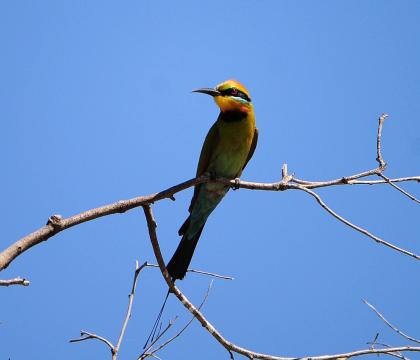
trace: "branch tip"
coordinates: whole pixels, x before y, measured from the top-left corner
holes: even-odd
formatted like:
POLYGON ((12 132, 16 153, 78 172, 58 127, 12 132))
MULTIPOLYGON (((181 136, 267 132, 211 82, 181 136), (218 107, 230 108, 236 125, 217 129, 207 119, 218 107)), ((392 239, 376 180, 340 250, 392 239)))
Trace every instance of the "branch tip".
POLYGON ((408 340, 418 344, 420 344, 420 340, 410 336, 406 334, 400 330, 395 326, 388 321, 374 306, 367 301, 368 300, 363 299, 363 301, 379 318, 389 327, 401 336, 407 339, 408 340))
POLYGON ((0 280, 0 286, 4 286, 6 287, 14 285, 28 286, 30 285, 30 281, 24 278, 22 278, 18 276, 19 277, 13 278, 15 279, 0 280))

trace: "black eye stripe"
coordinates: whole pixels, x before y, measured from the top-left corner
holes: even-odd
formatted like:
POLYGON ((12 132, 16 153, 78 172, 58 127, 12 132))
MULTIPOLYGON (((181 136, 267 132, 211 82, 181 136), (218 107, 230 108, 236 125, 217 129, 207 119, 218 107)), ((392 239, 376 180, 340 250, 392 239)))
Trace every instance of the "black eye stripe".
POLYGON ((251 102, 251 100, 245 93, 240 90, 236 88, 229 88, 220 92, 224 96, 228 95, 229 96, 241 97, 242 98, 249 102, 251 102))

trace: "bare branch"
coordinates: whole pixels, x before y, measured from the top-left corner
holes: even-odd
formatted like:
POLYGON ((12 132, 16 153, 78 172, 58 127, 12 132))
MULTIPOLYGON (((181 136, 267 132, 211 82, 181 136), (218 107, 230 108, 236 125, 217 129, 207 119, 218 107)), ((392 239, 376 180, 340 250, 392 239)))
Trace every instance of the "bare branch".
MULTIPOLYGON (((388 182, 384 180, 355 180, 361 178, 373 175, 377 175, 376 169, 371 170, 371 171, 359 174, 363 176, 354 177, 358 175, 343 177, 338 179, 327 181, 322 182, 316 181, 307 181, 294 177, 291 182, 303 185, 308 188, 316 188, 333 186, 340 185, 368 185, 387 184, 388 182)), ((420 176, 413 176, 411 177, 405 177, 389 179, 392 183, 401 182, 420 182, 420 176)))
POLYGON ((384 168, 385 170, 386 164, 382 157, 381 152, 381 139, 382 127, 385 120, 388 116, 388 115, 384 113, 379 119, 378 131, 377 140, 377 160, 379 164, 378 172, 377 175, 381 177, 390 185, 414 201, 418 203, 420 203, 420 201, 406 191, 400 187, 394 184, 393 183, 389 178, 384 175, 383 176, 383 172, 384 168))
POLYGON ((163 360, 161 358, 154 354, 150 354, 150 356, 157 359, 158 360, 163 360))
MULTIPOLYGON (((213 277, 226 280, 234 280, 234 278, 230 276, 222 275, 211 272, 204 271, 200 270, 192 269, 188 269, 187 272, 196 273, 213 277)), ((148 264, 149 267, 152 267, 159 268, 159 265, 155 264, 148 264)))
MULTIPOLYGON (((367 342, 368 345, 371 345, 370 349, 374 349, 376 345, 382 346, 386 348, 391 348, 392 346, 382 343, 378 341, 379 335, 379 333, 378 332, 372 342, 367 342)), ((393 353, 387 354, 387 355, 398 358, 404 360, 410 360, 400 352, 396 352, 398 353, 393 353)))
POLYGON ((171 187, 158 193, 153 194, 120 201, 114 203, 91 209, 68 218, 64 218, 60 215, 52 215, 48 220, 46 225, 32 233, 22 238, 0 253, 0 270, 7 268, 12 261, 18 256, 33 246, 38 244, 50 238, 60 232, 71 227, 105 216, 119 213, 123 213, 129 210, 140 206, 145 203, 152 203, 163 199, 172 197, 176 193, 198 184, 209 180, 207 176, 192 179, 171 187))
POLYGON ((409 198, 417 203, 420 203, 420 200, 419 200, 415 197, 409 193, 405 190, 395 184, 394 183, 393 181, 381 173, 379 173, 378 176, 382 177, 385 181, 387 183, 397 190, 399 191, 409 198))
POLYGON ((156 230, 156 225, 150 205, 144 205, 143 208, 145 215, 148 227, 149 235, 156 258, 160 269, 167 284, 170 289, 183 304, 199 321, 203 327, 205 327, 227 350, 229 344, 223 337, 207 320, 201 313, 181 292, 175 285, 172 281, 168 272, 167 271, 160 249, 157 237, 156 230))
MULTIPOLYGON (((356 180, 354 181, 350 181, 349 184, 354 185, 367 185, 386 184, 387 182, 388 181, 376 180, 356 180)), ((389 179, 392 183, 401 182, 420 182, 420 176, 413 176, 411 177, 405 177, 389 179)))
MULTIPOLYGON (((231 354, 234 352, 245 356, 251 359, 276 360, 295 360, 298 358, 285 357, 259 353, 240 347, 224 338, 221 334, 204 316, 175 285, 172 281, 167 271, 160 249, 156 232, 156 223, 153 216, 151 206, 147 203, 143 208, 147 223, 149 235, 156 258, 163 276, 169 288, 181 302, 194 316, 207 331, 231 354)), ((391 354, 401 352, 420 352, 420 347, 401 346, 400 347, 373 349, 365 349, 342 354, 302 357, 299 357, 300 360, 330 360, 347 359, 353 357, 372 354, 391 354)))
POLYGON ((81 330, 80 334, 81 338, 75 339, 73 339, 69 341, 71 343, 80 342, 91 339, 96 339, 106 344, 110 349, 112 353, 112 351, 114 347, 112 343, 110 341, 103 337, 92 333, 86 332, 88 331, 81 330))
POLYGON ((377 309, 366 300, 363 300, 363 301, 368 307, 374 311, 379 318, 383 321, 393 330, 403 337, 413 342, 420 344, 420 340, 419 340, 408 335, 399 330, 399 329, 390 323, 377 309))
POLYGON ((1 280, 0 281, 0 286, 9 286, 16 285, 29 286, 30 282, 29 280, 23 278, 17 277, 13 279, 1 280))
MULTIPOLYGON (((387 181, 353 181, 356 179, 377 174, 377 168, 373 170, 351 176, 329 181, 321 182, 308 182, 293 177, 287 184, 283 181, 271 183, 262 183, 243 181, 239 181, 223 178, 210 179, 209 177, 203 176, 189 180, 167 189, 159 193, 121 201, 115 203, 92 209, 68 218, 63 218, 58 215, 51 216, 47 225, 36 231, 22 238, 0 253, 0 271, 8 267, 15 258, 32 247, 50 238, 60 232, 64 230, 82 223, 101 217, 118 213, 122 213, 131 209, 161 200, 169 197, 175 193, 204 182, 215 182, 245 189, 268 191, 284 191, 294 189, 300 189, 304 188, 309 189, 341 185, 368 184, 372 185, 377 184, 387 183, 387 181)), ((392 182, 415 181, 420 182, 420 176, 393 179, 389 179, 392 182)))
POLYGON ((145 196, 136 197, 132 199, 119 201, 115 203, 92 209, 64 219, 61 215, 52 215, 45 226, 19 240, 0 253, 0 271, 4 269, 18 256, 33 246, 38 244, 46 240, 60 232, 73 226, 105 216, 118 213, 123 213, 131 209, 168 198, 174 200, 174 194, 193 186, 207 182, 216 182, 228 185, 235 189, 240 188, 255 190, 278 191, 282 191, 299 188, 313 189, 315 188, 342 185, 349 185, 366 184, 373 185, 377 184, 388 183, 400 191, 413 200, 419 202, 416 198, 392 183, 398 182, 415 181, 420 182, 420 176, 409 177, 393 179, 389 179, 382 174, 386 164, 382 157, 381 150, 381 140, 383 123, 388 115, 384 114, 379 118, 377 138, 377 155, 378 167, 367 171, 333 180, 319 182, 310 182, 296 178, 288 174, 287 164, 283 164, 282 175, 282 181, 273 183, 256 183, 223 178, 213 179, 207 176, 201 176, 184 182, 157 193, 145 196), (358 180, 373 175, 381 176, 384 180, 358 180))
POLYGON ((118 355, 119 350, 124 336, 126 331, 129 320, 131 318, 132 308, 135 293, 138 279, 140 272, 146 267, 150 267, 147 261, 140 266, 138 265, 138 261, 136 261, 136 264, 134 276, 132 288, 129 297, 127 312, 125 317, 123 323, 116 345, 114 346, 110 341, 103 337, 83 330, 81 332, 81 338, 77 339, 70 340, 71 343, 84 341, 91 339, 95 339, 99 340, 103 342, 110 348, 112 356, 112 360, 116 360, 118 355))
POLYGON ((377 157, 376 159, 379 164, 379 167, 380 171, 383 171, 387 165, 383 159, 381 153, 381 140, 382 130, 383 124, 385 120, 388 116, 387 114, 383 113, 379 118, 378 132, 377 135, 377 157))
POLYGON ((33 246, 38 244, 46 240, 60 232, 73 226, 105 216, 119 213, 123 213, 131 209, 168 198, 174 200, 174 194, 196 185, 207 182, 216 182, 225 184, 235 188, 242 188, 254 190, 281 191, 296 189, 296 184, 307 189, 343 185, 353 185, 366 184, 373 185, 387 183, 391 185, 413 200, 419 202, 416 198, 394 184, 396 182, 404 182, 413 181, 420 182, 420 176, 405 177, 393 179, 389 179, 382 174, 386 164, 382 157, 381 150, 381 140, 383 123, 388 115, 382 114, 379 120, 377 139, 377 155, 378 167, 367 171, 333 180, 325 181, 305 181, 288 174, 287 164, 283 164, 282 175, 282 181, 273 183, 256 183, 222 178, 212 179, 206 176, 202 176, 192 179, 171 187, 158 193, 153 194, 120 201, 86 211, 68 218, 64 218, 59 215, 52 215, 45 226, 22 238, 0 253, 0 271, 4 269, 18 256, 33 246), (381 176, 385 180, 359 180, 373 175, 381 176))
POLYGON ((127 327, 130 317, 131 319, 132 308, 138 277, 142 269, 149 266, 150 265, 146 262, 139 266, 137 260, 136 262, 136 268, 135 270, 133 282, 132 289, 129 295, 129 301, 126 316, 124 320, 116 346, 112 349, 112 360, 116 359, 127 327))
POLYGON ((159 350, 166 345, 166 343, 162 346, 158 348, 158 350, 150 351, 152 348, 165 334, 173 325, 177 319, 179 317, 177 317, 173 320, 169 321, 169 322, 165 329, 161 332, 159 332, 158 336, 154 339, 138 358, 137 360, 141 360, 145 359, 150 356, 152 356, 159 350))
MULTIPOLYGON (((402 360, 411 360, 402 354, 401 352, 396 352, 398 353, 390 353, 385 355, 387 355, 398 358, 402 360)), ((374 346, 377 345, 382 346, 386 348, 391 348, 391 346, 380 342, 376 342, 377 341, 373 342, 369 342, 366 344, 371 345, 371 349, 374 349, 374 346)))
MULTIPOLYGON (((147 349, 139 356, 137 360, 141 360, 145 359, 149 356, 151 356, 155 354, 163 348, 165 347, 177 338, 188 328, 195 318, 195 316, 193 316, 184 326, 180 331, 169 339, 167 340, 156 348, 151 351, 150 351, 155 343, 156 343, 158 339, 154 340, 156 341, 150 345, 148 349, 147 349)), ((206 293, 200 305, 199 304, 198 310, 202 310, 201 309, 207 300, 210 293, 212 287, 213 281, 211 281, 209 285, 206 293)))
POLYGON ((227 280, 234 280, 234 278, 230 276, 220 275, 215 273, 198 270, 192 269, 188 269, 187 272, 190 272, 199 274, 206 275, 217 278, 227 280))
MULTIPOLYGON (((369 237, 379 243, 399 252, 409 256, 417 260, 420 260, 420 256, 414 253, 399 247, 380 238, 374 235, 368 231, 352 223, 339 215, 326 205, 318 194, 311 190, 312 186, 307 186, 295 184, 281 182, 268 184, 269 183, 257 183, 242 181, 238 183, 238 187, 255 190, 278 191, 288 190, 292 189, 297 190, 301 190, 306 192, 313 196, 321 206, 328 212, 336 218, 345 224, 369 237)), ((231 182, 225 179, 218 179, 216 180, 225 184, 231 184, 231 182)))
MULTIPOLYGON (((221 178, 214 179, 207 176, 201 176, 176 185, 158 193, 122 201, 89 210, 67 218, 57 215, 52 215, 45 226, 19 240, 0 253, 0 271, 4 269, 18 256, 30 248, 66 229, 103 216, 124 212, 137 207, 142 206, 144 210, 150 237, 160 270, 169 288, 201 324, 229 353, 233 360, 233 353, 241 354, 251 359, 282 360, 290 360, 294 358, 276 356, 254 352, 235 345, 224 338, 204 316, 181 292, 172 281, 165 267, 158 243, 153 216, 150 204, 167 198, 174 200, 174 194, 196 185, 208 182, 215 182, 228 185, 235 189, 240 188, 254 190, 275 191, 298 190, 304 191, 314 197, 321 207, 333 216, 345 224, 369 237, 377 242, 420 261, 420 256, 391 244, 372 234, 366 230, 352 223, 336 213, 326 205, 319 195, 311 190, 315 188, 344 185, 366 185, 389 184, 412 200, 419 202, 415 197, 393 183, 413 181, 420 182, 420 176, 416 176, 391 179, 382 174, 387 165, 381 154, 381 142, 382 128, 387 115, 383 113, 379 120, 377 139, 377 157, 378 167, 367 171, 333 180, 313 182, 302 180, 288 174, 287 164, 282 165, 282 181, 271 183, 259 183, 221 178), (359 180, 374 175, 381 177, 384 180, 359 180)), ((103 337, 83 331, 81 333, 82 338, 70 341, 75 342, 91 339, 97 339, 105 343, 111 350, 113 360, 115 360, 127 327, 130 318, 138 274, 143 267, 153 265, 145 263, 139 268, 137 264, 126 316, 116 346, 103 337)), ((402 357, 399 352, 420 351, 420 347, 401 346, 385 348, 360 350, 348 353, 299 358, 303 360, 331 360, 371 354, 385 354, 402 357)), ((226 279, 232 278, 211 273, 190 269, 189 271, 226 279)), ((152 347, 170 327, 171 322, 152 344, 152 347)), ((14 280, 2 280, 0 285, 10 283, 14 280)), ((154 350, 146 355, 156 357, 154 350)), ((24 279, 20 279, 24 285, 24 279)))
POLYGON ((376 334, 372 342, 367 342, 367 344, 371 344, 372 345, 371 348, 373 349, 375 344, 377 344, 378 336, 379 338, 379 333, 376 333, 376 334))
POLYGON ((352 228, 365 235, 369 237, 379 243, 399 252, 412 257, 416 259, 416 260, 420 260, 420 256, 414 253, 401 248, 394 245, 374 235, 365 229, 356 225, 352 223, 335 212, 329 207, 325 203, 318 194, 311 190, 304 187, 299 187, 299 189, 308 193, 313 196, 320 205, 323 208, 329 213, 340 221, 352 228))

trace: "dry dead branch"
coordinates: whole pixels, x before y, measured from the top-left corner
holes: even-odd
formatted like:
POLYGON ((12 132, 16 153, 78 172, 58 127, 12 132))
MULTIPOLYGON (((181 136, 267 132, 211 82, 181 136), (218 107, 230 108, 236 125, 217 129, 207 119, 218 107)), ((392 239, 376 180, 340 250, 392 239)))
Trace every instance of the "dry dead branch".
MULTIPOLYGON (((157 193, 121 201, 96 208, 65 218, 60 215, 51 215, 46 225, 17 241, 0 253, 0 271, 8 267, 13 260, 32 247, 71 227, 105 216, 121 213, 141 206, 144 211, 150 239, 158 264, 154 265, 146 263, 139 267, 137 263, 126 315, 115 346, 104 337, 85 331, 81 331, 81 338, 70 341, 75 342, 95 339, 104 343, 110 348, 113 360, 116 360, 131 314, 138 276, 141 270, 146 266, 154 267, 158 266, 170 290, 187 309, 192 313, 193 317, 189 323, 175 336, 158 346, 158 342, 173 324, 171 323, 153 340, 151 345, 140 355, 139 359, 150 357, 158 358, 156 352, 177 338, 189 325, 196 318, 207 331, 227 350, 232 360, 235 352, 251 359, 280 360, 291 360, 295 358, 259 353, 241 347, 227 340, 205 317, 201 312, 201 306, 197 308, 188 299, 175 285, 171 280, 162 257, 156 232, 156 224, 152 211, 152 204, 164 199, 174 200, 174 194, 199 184, 209 182, 223 183, 232 187, 252 190, 273 191, 300 190, 315 198, 319 205, 331 215, 346 225, 372 239, 376 242, 420 261, 420 256, 382 239, 363 228, 349 221, 330 208, 313 189, 336 186, 387 184, 415 202, 420 203, 416 197, 395 183, 420 182, 420 176, 389 178, 383 174, 387 165, 382 156, 381 144, 383 124, 388 115, 382 114, 379 118, 376 142, 376 159, 378 166, 370 170, 355 174, 327 181, 306 181, 289 174, 286 163, 282 169, 282 178, 279 182, 267 183, 261 183, 219 178, 214 179, 207 176, 201 176, 184 182, 157 193), (380 177, 380 180, 371 180, 372 176, 380 177)), ((392 347, 378 343, 376 337, 370 348, 346 353, 330 355, 300 357, 301 360, 335 360, 373 354, 385 354, 403 359, 406 352, 420 352, 420 346, 400 346, 392 347), (376 349, 376 345, 383 346, 376 349)), ((371 305, 366 302, 369 307, 391 328, 406 339, 418 343, 418 340, 405 334, 390 323, 371 305)), ((29 280, 17 278, 10 280, 0 280, 0 286, 6 286, 18 284, 28 286, 29 280)), ((192 270, 189 271, 226 279, 232 278, 212 273, 192 270)))

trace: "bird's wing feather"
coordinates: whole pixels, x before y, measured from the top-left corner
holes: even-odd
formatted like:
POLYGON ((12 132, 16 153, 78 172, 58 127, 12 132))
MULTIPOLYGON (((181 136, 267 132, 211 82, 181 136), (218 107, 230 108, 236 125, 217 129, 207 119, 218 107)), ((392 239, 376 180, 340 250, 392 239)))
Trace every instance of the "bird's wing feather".
POLYGON ((210 129, 205 139, 200 155, 199 162, 197 168, 196 176, 200 176, 204 174, 208 168, 210 162, 215 149, 219 140, 219 132, 216 121, 210 129))
POLYGON ((255 151, 257 145, 258 139, 258 129, 256 128, 255 127, 253 139, 251 145, 250 150, 248 154, 247 158, 243 167, 242 170, 244 169, 249 161, 252 157, 255 151))
MULTIPOLYGON (((200 155, 199 162, 197 168, 196 175, 197 177, 202 175, 206 172, 211 161, 214 150, 217 146, 219 139, 219 131, 217 126, 217 122, 215 122, 209 131, 205 139, 200 155)), ((190 213, 192 209, 199 191, 200 185, 194 187, 194 192, 189 209, 190 213)))

